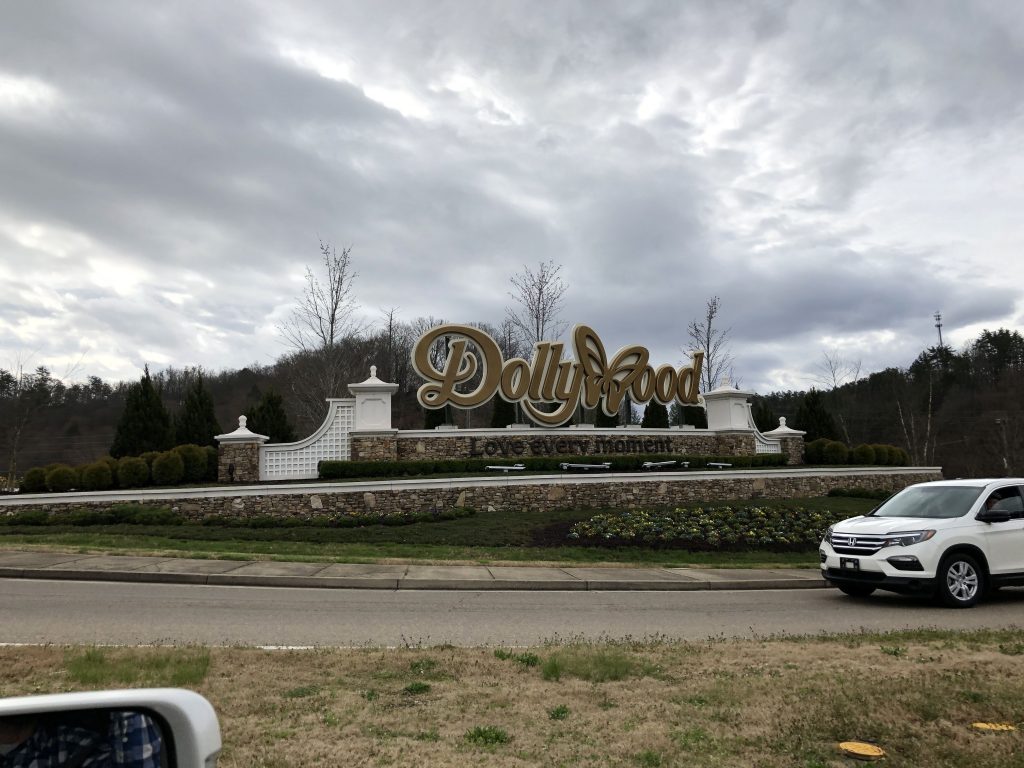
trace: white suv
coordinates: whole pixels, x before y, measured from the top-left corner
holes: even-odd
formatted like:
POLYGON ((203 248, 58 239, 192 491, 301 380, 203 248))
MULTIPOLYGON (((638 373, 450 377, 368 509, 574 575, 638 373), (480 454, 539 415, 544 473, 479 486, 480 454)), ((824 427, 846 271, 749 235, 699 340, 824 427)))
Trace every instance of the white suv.
POLYGON ((850 596, 864 597, 879 589, 902 593, 931 593, 951 607, 972 607, 986 591, 1009 585, 1024 585, 1024 478, 938 481, 910 486, 888 498, 867 515, 844 520, 829 528, 819 548, 822 577, 850 596))

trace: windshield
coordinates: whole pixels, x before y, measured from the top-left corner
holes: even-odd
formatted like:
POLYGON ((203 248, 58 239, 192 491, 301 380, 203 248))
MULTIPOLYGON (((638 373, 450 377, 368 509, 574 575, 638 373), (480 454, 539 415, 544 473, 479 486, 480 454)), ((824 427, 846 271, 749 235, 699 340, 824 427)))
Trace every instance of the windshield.
POLYGON ((871 514, 878 517, 931 518, 953 518, 965 515, 984 489, 979 487, 941 486, 908 488, 892 497, 874 510, 871 514))

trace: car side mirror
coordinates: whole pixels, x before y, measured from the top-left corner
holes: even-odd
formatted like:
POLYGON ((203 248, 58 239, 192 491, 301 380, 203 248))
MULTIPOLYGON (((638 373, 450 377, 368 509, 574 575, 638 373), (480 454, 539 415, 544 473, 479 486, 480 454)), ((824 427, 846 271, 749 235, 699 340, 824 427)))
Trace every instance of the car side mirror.
POLYGON ((23 749, 29 755, 46 757, 45 750, 52 749, 55 743, 71 744, 82 760, 109 758, 112 749, 128 745, 168 768, 214 768, 221 746, 219 723, 212 705, 200 694, 181 689, 130 689, 122 690, 14 697, 0 700, 0 743, 13 750, 23 749))
POLYGON ((988 509, 983 509, 977 514, 975 519, 982 522, 990 523, 1002 523, 1010 521, 1011 517, 1009 512, 1004 510, 988 509))

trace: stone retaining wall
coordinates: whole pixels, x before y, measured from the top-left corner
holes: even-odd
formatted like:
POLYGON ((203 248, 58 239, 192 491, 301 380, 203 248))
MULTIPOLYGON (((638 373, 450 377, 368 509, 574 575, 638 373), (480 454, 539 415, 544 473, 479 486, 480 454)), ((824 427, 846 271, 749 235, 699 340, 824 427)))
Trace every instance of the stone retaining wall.
POLYGON ((895 491, 913 483, 942 479, 939 468, 915 468, 911 469, 827 471, 797 470, 708 472, 566 477, 515 477, 480 480, 461 478, 441 481, 409 480, 386 483, 317 484, 315 490, 277 486, 262 492, 258 486, 238 489, 211 489, 206 496, 200 490, 160 499, 120 494, 117 499, 90 502, 86 494, 65 502, 48 495, 35 504, 26 496, 16 505, 0 504, 0 515, 29 507, 57 513, 79 509, 108 509, 116 504, 135 503, 176 510, 194 521, 213 514, 244 518, 267 515, 308 518, 371 514, 398 516, 464 507, 499 510, 512 514, 521 509, 610 508, 630 509, 677 506, 717 500, 820 496, 835 488, 850 487, 895 491))

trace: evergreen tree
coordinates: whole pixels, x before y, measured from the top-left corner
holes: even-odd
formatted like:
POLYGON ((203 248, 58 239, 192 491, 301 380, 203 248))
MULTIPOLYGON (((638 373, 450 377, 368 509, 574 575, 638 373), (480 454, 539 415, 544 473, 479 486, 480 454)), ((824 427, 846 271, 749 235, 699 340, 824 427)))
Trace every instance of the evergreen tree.
POLYGON ((762 398, 755 398, 752 408, 752 414, 755 424, 761 433, 773 430, 779 426, 778 420, 769 404, 762 398))
POLYGON ((437 409, 424 409, 424 429, 432 429, 449 423, 447 416, 448 405, 443 408, 437 409))
POLYGON ((646 405, 641 425, 642 428, 667 428, 669 425, 667 407, 653 400, 646 405))
POLYGON ((490 427, 495 428, 503 428, 516 422, 516 412, 515 405, 505 400, 499 396, 494 397, 494 406, 492 414, 490 427))
POLYGON ((838 430, 832 416, 825 407, 820 392, 813 388, 804 395, 794 419, 797 428, 806 432, 804 439, 807 443, 820 438, 832 440, 838 440, 838 430))
POLYGON ((600 428, 604 428, 615 427, 619 425, 619 414, 617 413, 612 416, 607 416, 599 405, 595 410, 594 414, 594 426, 600 428))
POLYGON ((696 428, 701 429, 705 429, 708 427, 707 414, 705 409, 697 406, 688 406, 682 406, 684 424, 692 425, 696 428))
POLYGON ((673 402, 669 411, 669 425, 676 426, 690 425, 696 428, 707 428, 707 421, 705 409, 695 406, 684 406, 677 402, 673 402))
POLYGON ((180 445, 188 444, 216 446, 215 436, 223 432, 215 416, 213 400, 204 385, 203 377, 199 375, 186 393, 183 411, 175 420, 175 442, 180 445))
POLYGON ((127 456, 137 456, 148 451, 164 451, 169 449, 173 443, 171 420, 158 392, 154 386, 147 367, 139 382, 129 387, 125 399, 125 407, 117 426, 114 441, 110 450, 110 455, 116 458, 127 456))
POLYGON ((296 441, 296 436, 285 411, 283 399, 281 395, 272 390, 268 390, 257 405, 250 408, 246 413, 247 420, 246 427, 254 433, 265 435, 269 438, 269 443, 286 443, 296 441))

